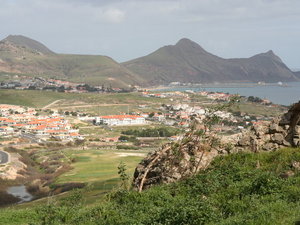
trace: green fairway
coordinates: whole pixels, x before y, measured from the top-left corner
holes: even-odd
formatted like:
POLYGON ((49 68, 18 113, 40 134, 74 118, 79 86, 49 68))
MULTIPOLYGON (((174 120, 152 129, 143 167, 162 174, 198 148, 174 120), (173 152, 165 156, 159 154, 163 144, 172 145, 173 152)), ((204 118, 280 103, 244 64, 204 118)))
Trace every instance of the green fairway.
POLYGON ((84 195, 86 204, 92 204, 100 198, 102 198, 104 194, 118 187, 120 180, 118 172, 118 166, 121 162, 125 163, 127 169, 127 173, 132 180, 134 170, 142 158, 146 156, 147 152, 143 151, 121 151, 113 150, 115 151, 105 150, 74 150, 72 151, 68 151, 67 154, 68 155, 75 158, 75 162, 70 165, 74 168, 73 169, 59 177, 56 182, 58 184, 78 182, 86 183, 87 185, 88 191, 85 191, 84 195))
POLYGON ((142 158, 146 156, 146 152, 134 151, 121 151, 99 150, 85 150, 79 151, 75 150, 67 153, 71 156, 75 158, 75 163, 72 164, 73 169, 65 174, 61 175, 57 181, 57 183, 78 182, 84 182, 88 183, 97 182, 101 182, 117 178, 119 177, 117 167, 121 161, 125 163, 128 169, 128 174, 132 175, 135 168, 142 158))

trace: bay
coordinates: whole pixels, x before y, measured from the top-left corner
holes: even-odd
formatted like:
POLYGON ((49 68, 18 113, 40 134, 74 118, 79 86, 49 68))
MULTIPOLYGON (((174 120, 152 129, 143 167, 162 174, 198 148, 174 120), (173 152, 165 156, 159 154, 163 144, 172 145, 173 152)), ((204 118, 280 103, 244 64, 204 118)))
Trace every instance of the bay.
POLYGON ((276 104, 279 104, 288 106, 296 102, 300 101, 300 82, 292 82, 290 83, 286 83, 282 85, 274 84, 259 85, 255 84, 251 84, 243 85, 235 84, 229 85, 227 84, 222 86, 221 84, 215 85, 206 85, 195 87, 191 86, 177 87, 173 87, 166 89, 161 89, 158 91, 182 91, 191 90, 197 92, 202 91, 217 92, 221 92, 233 94, 238 94, 242 96, 248 96, 246 97, 252 96, 259 97, 263 99, 267 99, 271 101, 276 104))

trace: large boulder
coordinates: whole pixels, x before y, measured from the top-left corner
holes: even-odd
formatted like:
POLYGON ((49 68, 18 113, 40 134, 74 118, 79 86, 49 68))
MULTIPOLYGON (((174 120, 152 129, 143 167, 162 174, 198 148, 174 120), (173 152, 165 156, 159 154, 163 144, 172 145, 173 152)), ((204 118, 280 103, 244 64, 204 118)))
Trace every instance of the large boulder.
POLYGON ((169 143, 165 145, 159 150, 154 152, 146 157, 135 169, 133 185, 136 190, 141 191, 150 187, 156 184, 165 183, 171 183, 188 177, 207 167, 213 159, 213 158, 219 154, 220 150, 213 147, 213 141, 217 141, 213 138, 205 138, 191 133, 187 133, 182 140, 176 143, 169 143))

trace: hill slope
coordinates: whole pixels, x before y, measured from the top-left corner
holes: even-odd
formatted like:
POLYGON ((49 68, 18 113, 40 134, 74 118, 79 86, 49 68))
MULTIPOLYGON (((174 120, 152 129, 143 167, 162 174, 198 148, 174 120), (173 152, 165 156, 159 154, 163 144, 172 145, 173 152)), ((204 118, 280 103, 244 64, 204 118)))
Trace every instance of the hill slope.
POLYGON ((264 81, 268 82, 289 81, 297 81, 298 79, 284 63, 271 51, 253 56, 254 57, 243 59, 224 59, 214 55, 206 51, 196 43, 188 39, 184 38, 179 41, 176 45, 165 46, 146 56, 123 63, 127 68, 140 75, 150 83, 153 84, 169 83, 175 81, 189 83, 232 82, 253 82, 264 81))
POLYGON ((25 48, 28 50, 34 50, 37 52, 35 53, 46 54, 54 54, 54 52, 53 52, 44 45, 39 42, 36 41, 21 35, 9 35, 9 36, 2 40, 1 42, 2 42, 17 46, 24 48, 25 48))
MULTIPOLYGON (((129 191, 122 189, 114 192, 110 192, 104 201, 97 194, 98 202, 93 205, 85 206, 84 196, 89 190, 84 190, 81 195, 78 191, 58 202, 54 201, 48 201, 48 205, 44 204, 34 207, 23 207, 19 209, 9 208, 0 211, 0 218, 3 224, 90 224, 195 224, 227 224, 298 224, 300 219, 300 206, 299 201, 300 197, 300 174, 299 170, 300 154, 299 149, 282 149, 274 152, 242 153, 232 154, 216 158, 210 167, 192 177, 174 184, 157 186, 143 192, 129 191)), ((93 192, 93 196, 98 193, 93 192)))
POLYGON ((295 76, 299 78, 300 80, 300 71, 296 72, 294 72, 295 76))
POLYGON ((37 76, 50 77, 54 77, 59 79, 63 79, 76 82, 83 82, 94 85, 111 84, 115 87, 125 87, 131 84, 140 84, 144 81, 140 77, 112 59, 106 56, 78 55, 56 54, 40 43, 23 36, 9 36, 0 42, 0 72, 24 74, 37 76))

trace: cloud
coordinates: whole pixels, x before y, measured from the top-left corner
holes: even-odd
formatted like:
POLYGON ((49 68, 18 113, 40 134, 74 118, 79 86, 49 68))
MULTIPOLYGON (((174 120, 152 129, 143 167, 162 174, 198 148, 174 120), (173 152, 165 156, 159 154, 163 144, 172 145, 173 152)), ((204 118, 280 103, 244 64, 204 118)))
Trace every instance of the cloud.
POLYGON ((108 8, 110 9, 106 9, 103 13, 103 18, 107 21, 113 23, 120 23, 124 21, 125 17, 125 12, 121 10, 114 8, 108 8))

